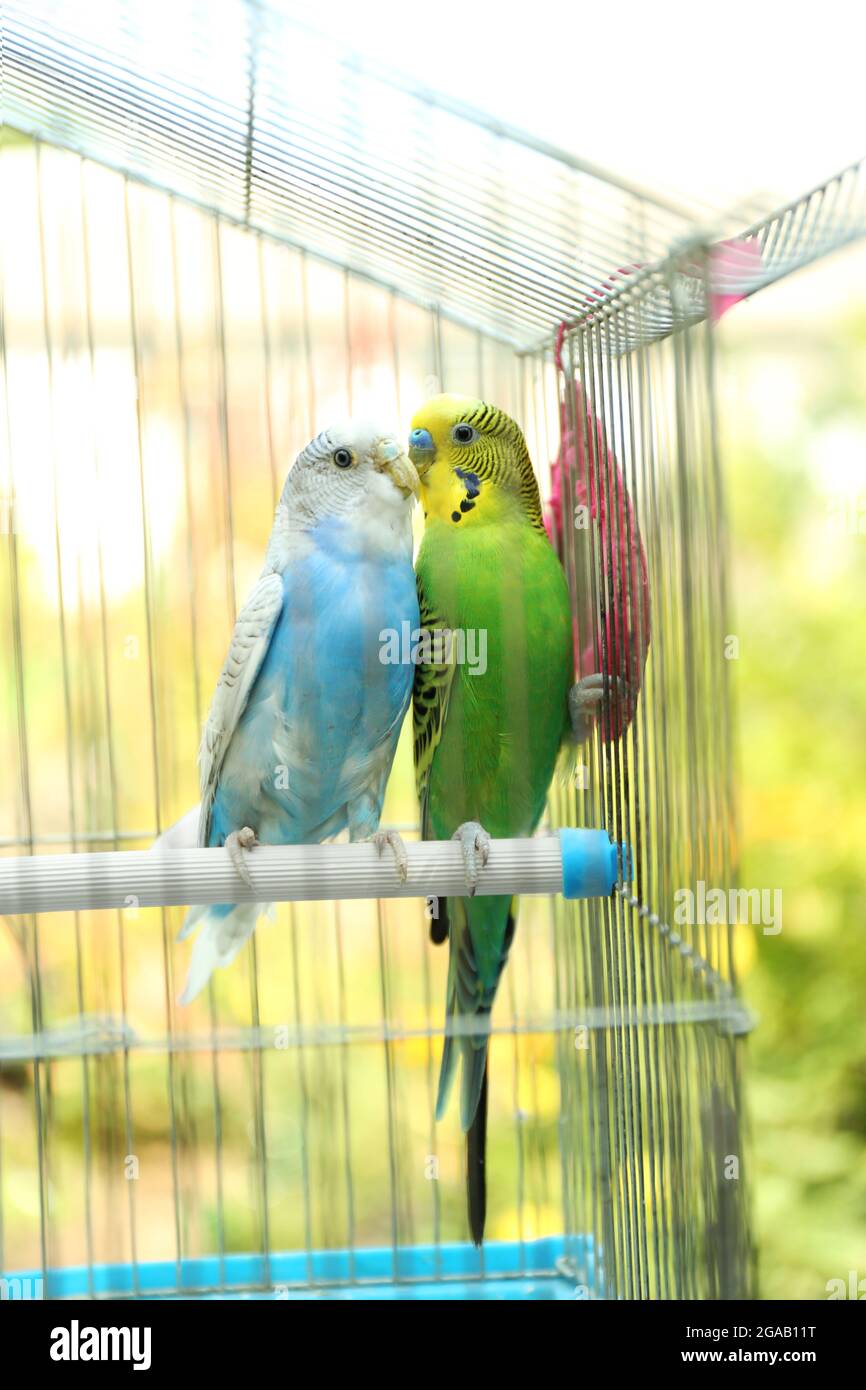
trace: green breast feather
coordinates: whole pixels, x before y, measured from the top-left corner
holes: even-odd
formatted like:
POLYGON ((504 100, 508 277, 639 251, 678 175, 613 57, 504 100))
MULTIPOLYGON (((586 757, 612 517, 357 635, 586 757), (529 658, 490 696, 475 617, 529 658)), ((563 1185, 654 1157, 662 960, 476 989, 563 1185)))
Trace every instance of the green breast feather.
POLYGON ((572 678, 572 650, 567 586, 561 566, 545 535, 522 521, 509 522, 462 531, 429 521, 417 564, 422 626, 434 632, 446 629, 453 636, 431 645, 430 659, 417 667, 414 704, 416 767, 422 810, 422 833, 445 839, 465 820, 479 820, 494 837, 530 834, 538 823, 565 729, 568 691, 572 678))

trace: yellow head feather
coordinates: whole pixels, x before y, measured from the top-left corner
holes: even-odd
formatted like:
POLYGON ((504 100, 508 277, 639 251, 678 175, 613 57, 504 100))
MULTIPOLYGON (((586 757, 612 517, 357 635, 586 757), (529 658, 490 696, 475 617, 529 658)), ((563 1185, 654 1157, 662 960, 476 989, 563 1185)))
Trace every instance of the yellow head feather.
POLYGON ((525 439, 516 422, 497 407, 475 398, 444 393, 429 400, 412 418, 412 432, 427 431, 433 447, 416 447, 410 442, 410 455, 420 475, 422 504, 426 515, 463 527, 499 521, 509 514, 522 515, 536 528, 544 530, 537 483, 525 439))

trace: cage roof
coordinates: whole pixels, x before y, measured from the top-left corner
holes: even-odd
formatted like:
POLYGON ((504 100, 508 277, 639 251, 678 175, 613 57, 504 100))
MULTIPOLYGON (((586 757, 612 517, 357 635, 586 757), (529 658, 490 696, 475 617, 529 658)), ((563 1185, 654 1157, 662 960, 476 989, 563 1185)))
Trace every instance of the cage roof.
MULTIPOLYGON (((218 24, 204 0, 174 0, 169 8, 137 0, 5 0, 0 59, 4 121, 26 134, 69 149, 354 272, 460 322, 522 347, 547 339, 562 321, 577 322, 648 289, 653 311, 632 320, 627 339, 662 335, 684 311, 689 320, 707 313, 708 292, 699 274, 677 299, 660 267, 709 234, 698 230, 708 210, 658 197, 530 135, 376 66, 259 0, 222 0, 218 24)), ((728 295, 743 293, 866 228, 866 200, 861 165, 856 168, 854 203, 831 225, 794 204, 775 260, 749 254, 714 261, 728 295)), ((767 217, 743 234, 757 243, 773 222, 767 217)))

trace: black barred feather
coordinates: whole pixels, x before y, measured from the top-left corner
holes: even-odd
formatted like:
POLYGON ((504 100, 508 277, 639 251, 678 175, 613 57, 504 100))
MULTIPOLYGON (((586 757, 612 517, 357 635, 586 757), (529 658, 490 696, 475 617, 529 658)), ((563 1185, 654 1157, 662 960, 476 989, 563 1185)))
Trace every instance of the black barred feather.
POLYGON ((447 899, 439 899, 437 914, 431 920, 430 933, 430 939, 433 944, 441 945, 449 938, 449 921, 447 899))
MULTIPOLYGON (((430 833, 427 799, 427 789, 431 763, 442 734, 454 670, 453 651, 449 646, 448 651, 450 659, 441 663, 419 663, 416 668, 413 696, 413 723, 416 782, 421 814, 421 838, 428 838, 430 833)), ((417 583, 421 628, 431 632, 444 626, 427 600, 421 578, 417 576, 417 583)), ((443 898, 438 904, 438 913, 431 919, 430 938, 434 944, 442 944, 448 937, 449 927, 447 903, 443 898)))
POLYGON ((482 1246, 486 1219, 486 1138, 487 1130, 489 1065, 485 1048, 485 1058, 482 1082, 474 1118, 467 1134, 466 1157, 466 1175, 468 1216, 471 1237, 476 1247, 482 1246))
POLYGON ((479 401, 476 407, 461 414, 461 422, 471 425, 481 433, 481 440, 462 451, 458 445, 452 446, 455 460, 471 467, 474 473, 485 482, 504 485, 515 477, 525 513, 534 528, 544 533, 544 523, 537 478, 525 439, 517 423, 496 406, 479 401))
MULTIPOLYGON (((416 783, 421 813, 421 838, 429 838, 430 832, 427 796, 430 768, 436 748, 441 738, 454 671, 454 652, 452 644, 444 644, 448 659, 439 663, 431 662, 419 663, 416 667, 413 694, 413 724, 416 783)), ((447 626, 435 612, 427 599, 421 577, 416 575, 419 604, 421 629, 433 633, 447 626)))

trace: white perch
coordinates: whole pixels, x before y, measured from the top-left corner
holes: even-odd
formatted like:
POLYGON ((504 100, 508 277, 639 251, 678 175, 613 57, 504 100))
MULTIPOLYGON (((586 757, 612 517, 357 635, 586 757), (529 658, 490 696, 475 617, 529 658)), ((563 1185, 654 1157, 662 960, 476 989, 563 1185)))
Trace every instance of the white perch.
MULTIPOLYGON (((467 894, 460 844, 452 841, 407 842, 408 879, 400 883, 390 848, 380 856, 372 843, 255 848, 246 855, 253 887, 242 882, 224 849, 161 849, 0 858, 0 914, 198 904, 458 896, 467 894)), ((477 893, 489 895, 564 894, 568 897, 608 896, 617 881, 620 853, 603 830, 564 830, 530 839, 501 839, 492 841, 488 863, 480 872, 477 893)))

